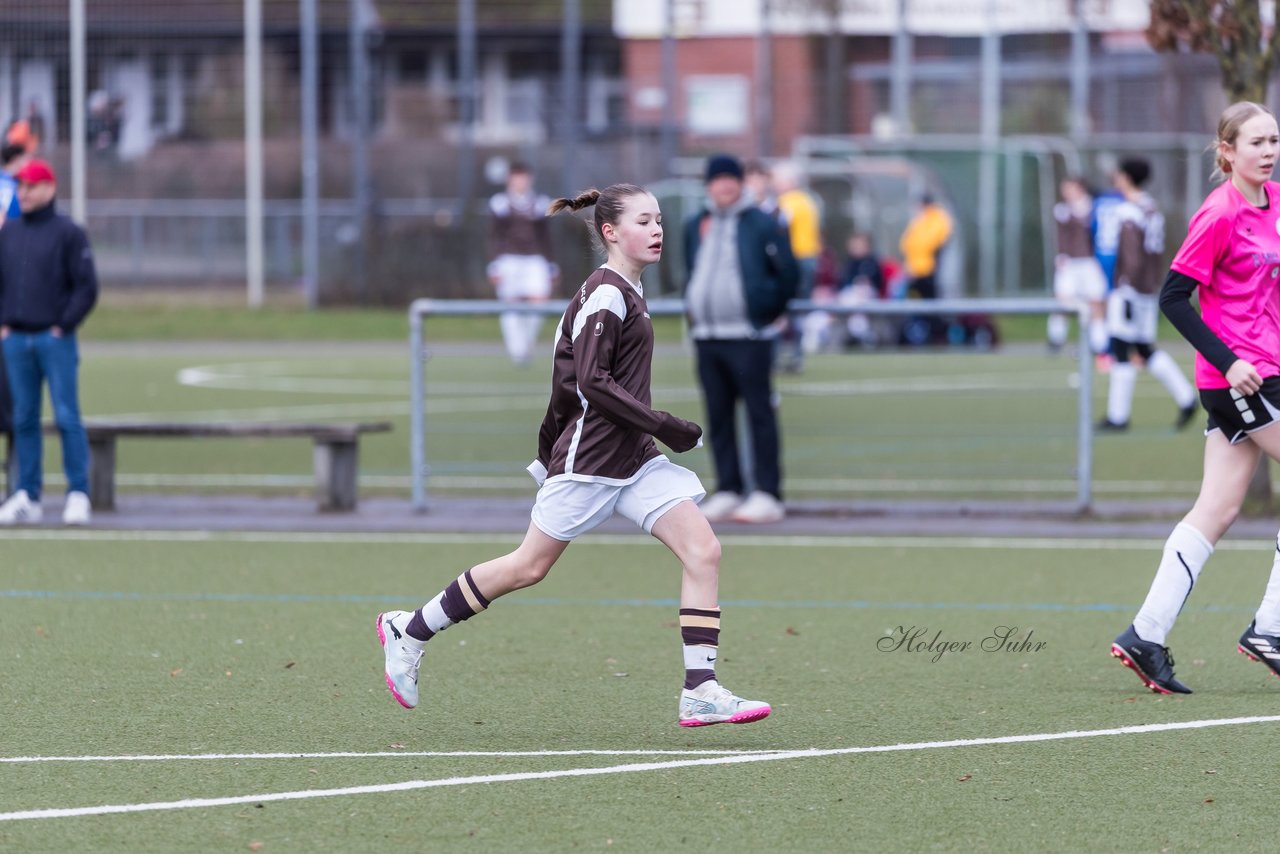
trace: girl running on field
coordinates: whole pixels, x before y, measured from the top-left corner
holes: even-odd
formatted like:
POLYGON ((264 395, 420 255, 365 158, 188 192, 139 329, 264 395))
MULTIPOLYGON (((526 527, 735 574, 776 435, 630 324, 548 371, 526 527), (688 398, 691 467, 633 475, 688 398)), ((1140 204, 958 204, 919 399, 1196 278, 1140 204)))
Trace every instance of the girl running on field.
POLYGON ((418 610, 380 613, 376 629, 385 654, 385 680, 394 698, 407 709, 419 705, 418 673, 425 645, 436 634, 485 610, 499 596, 541 582, 571 541, 601 524, 614 513, 627 517, 670 548, 683 566, 679 616, 684 650, 685 676, 677 720, 683 726, 753 722, 771 714, 768 703, 740 699, 716 682, 715 665, 719 635, 718 574, 721 546, 696 504, 706 493, 694 472, 670 462, 656 447, 654 437, 679 453, 701 445, 701 427, 651 406, 650 386, 653 332, 641 285, 642 270, 660 259, 663 240, 662 216, 654 195, 635 185, 619 184, 553 202, 549 213, 594 207, 593 239, 604 248, 608 261, 588 277, 563 314, 555 346, 550 403, 539 434, 537 459, 528 467, 539 487, 525 539, 514 552, 470 568, 418 610))
MULTIPOLYGON (((1270 110, 1256 103, 1241 102, 1228 107, 1219 119, 1215 163, 1228 180, 1210 193, 1189 224, 1188 235, 1173 260, 1159 300, 1165 315, 1196 349, 1196 386, 1208 415, 1201 491, 1194 505, 1167 540, 1159 567, 1146 599, 1133 622, 1115 641, 1110 650, 1155 693, 1192 693, 1174 677, 1173 660, 1164 642, 1212 550, 1237 516, 1261 453, 1280 460, 1280 430, 1272 428, 1280 416, 1280 188, 1270 182, 1280 151, 1280 131, 1270 110), (1190 305, 1190 296, 1198 289, 1201 314, 1190 305)), ((1280 536, 1269 582, 1255 618, 1239 639, 1237 650, 1280 675, 1280 536)))

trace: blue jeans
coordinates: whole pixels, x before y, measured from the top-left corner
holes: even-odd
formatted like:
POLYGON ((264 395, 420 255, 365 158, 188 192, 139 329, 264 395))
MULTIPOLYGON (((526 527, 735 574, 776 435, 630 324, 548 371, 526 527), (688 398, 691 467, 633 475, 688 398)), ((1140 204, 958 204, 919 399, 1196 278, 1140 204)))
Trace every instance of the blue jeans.
POLYGON ((69 491, 88 492, 88 444, 79 409, 77 372, 79 360, 77 342, 74 333, 56 337, 47 330, 39 333, 11 331, 2 344, 13 403, 15 449, 19 465, 18 489, 25 490, 33 501, 39 500, 43 486, 41 414, 42 381, 47 381, 55 420, 61 436, 64 469, 69 491))

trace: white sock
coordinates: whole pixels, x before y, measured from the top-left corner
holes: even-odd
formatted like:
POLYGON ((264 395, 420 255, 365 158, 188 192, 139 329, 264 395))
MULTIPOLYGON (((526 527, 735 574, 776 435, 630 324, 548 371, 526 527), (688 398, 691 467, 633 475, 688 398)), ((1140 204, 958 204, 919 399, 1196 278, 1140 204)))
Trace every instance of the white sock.
POLYGON ((1049 344, 1055 347, 1060 347, 1064 345, 1066 341, 1068 332, 1068 321, 1066 316, 1058 314, 1053 314, 1048 318, 1047 331, 1047 336, 1049 344))
POLYGON ((1107 419, 1116 424, 1125 424, 1130 420, 1134 387, 1136 383, 1137 369, 1131 362, 1116 362, 1112 367, 1109 377, 1107 419))
POLYGON ((1091 349, 1096 354, 1100 354, 1106 352, 1109 346, 1110 339, 1108 333, 1105 319, 1090 319, 1088 326, 1088 336, 1091 349))
POLYGON ((1133 622, 1135 630, 1142 640, 1163 645, 1180 611, 1188 598, 1201 571, 1214 549, 1201 532, 1186 523, 1179 523, 1172 532, 1165 544, 1160 564, 1145 601, 1133 622))
POLYGON ((544 319, 542 315, 534 314, 529 314, 524 316, 525 327, 524 331, 525 335, 525 348, 524 352, 526 360, 533 353, 536 347, 538 335, 544 319))
POLYGON ((528 353, 526 326, 523 315, 513 312, 508 312, 500 315, 500 326, 508 354, 513 361, 522 362, 527 359, 528 353))
POLYGON ((1280 535, 1278 535, 1276 552, 1273 561, 1273 565, 1269 581, 1261 604, 1255 615, 1256 628, 1259 633, 1274 636, 1280 635, 1280 535))
POLYGON ((423 619, 429 629, 435 634, 454 624, 446 615, 441 604, 445 593, 442 592, 421 607, 423 619))
POLYGON ((1179 408, 1185 408, 1195 403, 1195 393, 1190 383, 1174 359, 1163 350, 1156 350, 1147 362, 1147 367, 1151 374, 1161 382, 1170 394, 1179 408))

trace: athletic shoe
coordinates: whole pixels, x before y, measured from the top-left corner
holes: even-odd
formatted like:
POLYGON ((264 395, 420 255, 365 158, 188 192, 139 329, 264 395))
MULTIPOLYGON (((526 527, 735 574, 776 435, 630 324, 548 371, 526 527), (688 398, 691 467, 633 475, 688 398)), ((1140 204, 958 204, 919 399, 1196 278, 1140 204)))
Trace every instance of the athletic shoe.
POLYGON ((706 519, 713 522, 726 520, 742 503, 742 498, 736 493, 722 491, 716 493, 702 502, 699 507, 706 519))
POLYGON ((777 498, 763 491, 753 491, 746 500, 731 513, 730 518, 736 522, 752 524, 758 524, 778 522, 784 519, 786 514, 784 506, 777 498))
POLYGON ((91 517, 91 507, 89 499, 86 493, 74 490, 67 495, 62 518, 63 524, 69 526, 81 526, 89 524, 91 517))
POLYGON ((378 615, 377 628, 379 642, 384 647, 385 663, 385 681, 394 698, 405 708, 412 709, 418 704, 418 674, 420 662, 424 653, 425 641, 419 641, 409 636, 405 630, 414 613, 403 611, 390 611, 378 615))
POLYGON ((1177 693, 1192 694, 1192 690, 1175 679, 1173 670, 1174 661, 1168 648, 1159 644, 1141 640, 1131 624, 1111 645, 1111 655, 1121 660, 1124 665, 1134 671, 1145 685, 1155 693, 1166 694, 1177 693))
POLYGON ((745 700, 733 694, 714 680, 709 680, 695 688, 682 690, 679 708, 679 725, 685 727, 705 726, 723 723, 743 724, 767 718, 771 713, 771 707, 765 702, 745 700))
POLYGON ((1097 432, 1126 432, 1129 428, 1129 422, 1114 422, 1105 417, 1096 426, 1097 432))
POLYGON ((1280 637, 1262 634, 1256 630, 1256 619, 1245 631, 1240 638, 1237 648, 1238 652, 1245 655, 1250 659, 1267 665, 1275 675, 1280 676, 1280 637))
POLYGON ((39 523, 42 518, 42 509, 39 501, 32 501, 25 490, 18 490, 0 506, 0 525, 31 524, 39 523))
POLYGON ((1180 408, 1174 425, 1175 429, 1180 431, 1188 426, 1193 419, 1199 407, 1194 402, 1184 407, 1180 408))

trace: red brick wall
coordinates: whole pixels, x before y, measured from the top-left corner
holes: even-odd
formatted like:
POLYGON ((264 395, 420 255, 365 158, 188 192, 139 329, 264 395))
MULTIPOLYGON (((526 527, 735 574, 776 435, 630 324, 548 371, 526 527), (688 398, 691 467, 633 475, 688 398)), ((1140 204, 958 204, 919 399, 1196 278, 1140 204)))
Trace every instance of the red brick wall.
MULTIPOLYGON (((686 112, 684 78, 690 75, 740 74, 746 77, 749 89, 746 131, 732 136, 703 136, 686 132, 682 136, 682 148, 690 153, 724 149, 743 156, 760 155, 756 96, 758 80, 756 39, 746 37, 678 39, 676 53, 677 91, 676 120, 684 128, 686 112)), ((795 136, 813 131, 815 127, 813 74, 808 40, 802 37, 776 36, 771 39, 773 73, 771 155, 787 154, 795 136)), ((658 127, 662 117, 662 106, 648 107, 636 101, 642 90, 662 90, 662 42, 655 39, 623 41, 623 65, 629 93, 628 116, 633 123, 658 127)))

